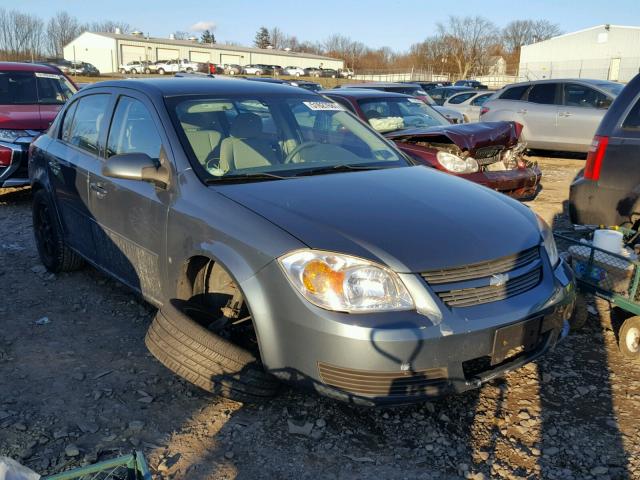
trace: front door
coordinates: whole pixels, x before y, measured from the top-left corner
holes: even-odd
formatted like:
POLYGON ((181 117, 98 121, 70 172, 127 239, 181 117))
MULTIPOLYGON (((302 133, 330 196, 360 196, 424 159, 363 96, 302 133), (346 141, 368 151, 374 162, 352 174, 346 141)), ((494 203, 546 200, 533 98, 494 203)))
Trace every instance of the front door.
MULTIPOLYGON (((97 247, 101 253, 100 265, 119 279, 140 292, 150 300, 158 302, 160 298, 160 277, 165 250, 166 221, 169 202, 169 192, 146 182, 105 177, 100 171, 93 171, 89 179, 91 210, 97 222, 97 247)), ((164 153, 163 143, 167 144, 160 135, 161 127, 156 117, 154 108, 146 98, 121 95, 117 101, 108 135, 105 157, 130 153, 144 153, 159 161, 169 162, 164 153)))

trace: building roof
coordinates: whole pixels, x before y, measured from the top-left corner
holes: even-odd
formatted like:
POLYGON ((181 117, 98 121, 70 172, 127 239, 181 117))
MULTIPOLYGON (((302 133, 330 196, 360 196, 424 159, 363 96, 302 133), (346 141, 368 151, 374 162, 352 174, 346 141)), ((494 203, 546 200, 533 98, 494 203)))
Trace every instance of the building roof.
POLYGON ((176 46, 181 46, 194 47, 208 49, 235 51, 250 53, 272 54, 277 55, 288 56, 294 58, 298 57, 311 58, 322 60, 329 60, 340 61, 341 59, 308 53, 271 49, 265 49, 232 45, 216 44, 203 44, 188 40, 179 40, 167 38, 153 37, 149 37, 140 35, 122 34, 107 32, 88 32, 98 35, 119 40, 151 43, 176 46))
POLYGON ((615 29, 625 29, 640 30, 640 26, 629 26, 606 24, 598 25, 586 28, 571 32, 566 33, 544 40, 527 45, 522 46, 524 47, 532 45, 536 45, 553 40, 574 35, 588 31, 593 30, 602 29, 606 30, 615 29))

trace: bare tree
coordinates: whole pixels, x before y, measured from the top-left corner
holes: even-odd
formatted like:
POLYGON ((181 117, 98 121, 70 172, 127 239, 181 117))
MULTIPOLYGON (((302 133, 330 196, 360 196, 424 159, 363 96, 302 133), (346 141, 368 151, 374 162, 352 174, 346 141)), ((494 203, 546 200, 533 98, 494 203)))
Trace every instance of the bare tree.
POLYGON ((488 56, 490 47, 497 41, 497 29, 491 21, 480 16, 470 17, 460 17, 450 16, 446 24, 439 23, 437 26, 440 37, 446 49, 446 58, 451 58, 457 67, 457 73, 460 78, 466 78, 469 73, 482 64, 482 59, 488 56))
POLYGON ((48 21, 47 28, 47 38, 50 44, 49 49, 50 54, 57 57, 62 57, 64 47, 81 33, 83 29, 77 18, 72 16, 65 11, 60 11, 48 21))
POLYGON ((85 25, 84 29, 89 31, 96 32, 102 32, 115 33, 118 29, 121 33, 125 34, 135 30, 129 23, 121 21, 103 20, 104 21, 93 22, 89 24, 85 25))
POLYGON ((19 12, 15 10, 8 11, 0 8, 0 50, 5 58, 14 60, 31 59, 33 60, 42 56, 44 49, 44 35, 43 37, 44 24, 42 20, 36 16, 19 12))
POLYGON ((175 31, 173 34, 174 38, 177 40, 187 40, 191 35, 191 33, 184 31, 175 31))
POLYGON ((274 27, 269 30, 270 45, 275 49, 280 49, 284 48, 284 42, 286 35, 279 27, 274 27))

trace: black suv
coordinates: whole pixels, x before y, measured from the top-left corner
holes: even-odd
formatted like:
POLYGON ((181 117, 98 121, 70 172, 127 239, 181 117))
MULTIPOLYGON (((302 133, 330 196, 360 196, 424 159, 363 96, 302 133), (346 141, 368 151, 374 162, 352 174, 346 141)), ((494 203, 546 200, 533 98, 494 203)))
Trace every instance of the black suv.
POLYGON ((597 225, 622 225, 639 227, 640 219, 640 171, 637 166, 640 155, 640 75, 637 75, 621 92, 609 108, 598 127, 589 151, 584 171, 576 178, 571 186, 569 206, 571 220, 574 224, 597 225))

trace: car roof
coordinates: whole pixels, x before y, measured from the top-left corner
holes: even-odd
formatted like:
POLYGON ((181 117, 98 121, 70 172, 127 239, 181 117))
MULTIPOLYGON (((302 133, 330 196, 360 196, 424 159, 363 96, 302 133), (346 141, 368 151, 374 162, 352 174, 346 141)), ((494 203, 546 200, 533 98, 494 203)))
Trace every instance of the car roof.
POLYGON ((607 80, 590 79, 580 78, 557 78, 553 79, 545 79, 529 81, 514 83, 506 85, 502 88, 517 86, 521 86, 546 83, 573 82, 588 84, 592 85, 611 84, 619 84, 618 82, 614 82, 607 80))
POLYGON ((368 88, 362 86, 364 85, 375 87, 406 87, 408 83, 392 82, 365 82, 363 83, 358 83, 344 84, 340 86, 343 88, 368 88))
POLYGON ((468 92, 475 91, 475 90, 470 87, 462 86, 443 86, 441 87, 435 87, 443 90, 452 91, 468 92))
POLYGON ((315 93, 285 84, 277 84, 269 82, 249 81, 244 79, 198 78, 174 78, 164 79, 133 79, 99 82, 84 88, 82 92, 98 88, 128 88, 152 95, 159 95, 165 97, 188 95, 205 95, 209 94, 220 95, 261 95, 295 93, 299 95, 315 96, 315 93))
POLYGON ((17 62, 0 62, 0 71, 19 71, 38 72, 59 74, 61 73, 58 67, 48 65, 44 64, 33 63, 17 62))
POLYGON ((355 99, 378 98, 383 98, 390 97, 394 98, 398 97, 405 98, 415 98, 410 95, 400 93, 383 91, 375 89, 359 88, 361 89, 353 88, 344 89, 340 88, 338 89, 323 90, 317 93, 329 95, 332 94, 355 99))

